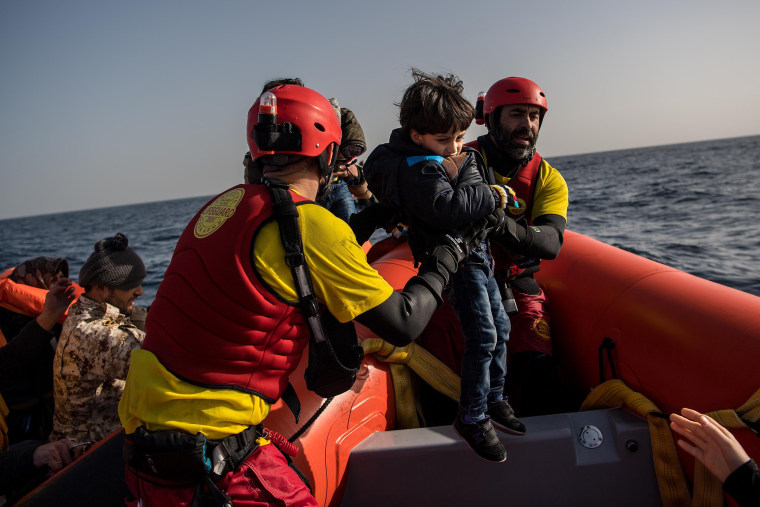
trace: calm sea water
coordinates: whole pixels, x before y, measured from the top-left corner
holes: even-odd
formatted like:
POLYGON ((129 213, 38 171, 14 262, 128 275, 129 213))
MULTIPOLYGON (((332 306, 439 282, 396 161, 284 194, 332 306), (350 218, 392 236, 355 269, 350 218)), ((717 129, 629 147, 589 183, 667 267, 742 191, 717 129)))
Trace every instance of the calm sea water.
MULTIPOLYGON (((760 241, 760 136, 748 137, 552 158, 548 161, 563 174, 570 188, 569 228, 615 246, 707 279, 760 296, 760 264, 757 259, 760 241)), ((0 221, 0 270, 12 267, 29 258, 42 255, 64 257, 69 261, 72 279, 76 280, 79 270, 99 238, 123 232, 143 259, 148 272, 144 285, 145 295, 137 302, 146 306, 152 302, 179 235, 194 214, 207 200, 202 197, 5 220, 0 221)))

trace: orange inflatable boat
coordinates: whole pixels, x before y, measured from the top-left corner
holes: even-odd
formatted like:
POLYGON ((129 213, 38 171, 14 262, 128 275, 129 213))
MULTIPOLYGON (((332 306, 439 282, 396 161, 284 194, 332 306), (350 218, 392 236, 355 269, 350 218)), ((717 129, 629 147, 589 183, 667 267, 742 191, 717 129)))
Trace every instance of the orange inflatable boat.
MULTIPOLYGON (((760 440, 751 428, 760 417, 760 299, 643 258, 567 230, 560 258, 542 264, 537 278, 550 299, 555 356, 568 392, 585 401, 578 411, 523 418, 528 433, 521 437, 500 435, 509 455, 504 464, 482 462, 456 435, 450 426, 425 427, 414 397, 421 382, 428 381, 452 399, 458 394, 458 377, 416 345, 399 349, 386 344, 358 325, 366 357, 352 390, 327 401, 304 389, 303 362, 291 379, 304 409, 299 423, 280 401, 264 423, 300 447, 294 461, 308 477, 319 505, 473 505, 482 504, 545 505, 691 505, 693 495, 702 505, 723 505, 722 493, 685 453, 677 450, 665 416, 685 406, 713 414, 724 424, 735 427, 734 433, 753 459, 760 460, 760 440)), ((63 505, 61 498, 78 497, 80 506, 84 490, 75 484, 88 478, 89 497, 100 503, 111 499, 117 505, 125 490, 119 478, 124 469, 119 460, 121 435, 114 435, 25 498, 19 505, 63 505), (92 476, 104 478, 93 486, 92 476)), ((368 254, 371 264, 398 290, 415 272, 407 244, 390 239, 376 244, 368 254)))

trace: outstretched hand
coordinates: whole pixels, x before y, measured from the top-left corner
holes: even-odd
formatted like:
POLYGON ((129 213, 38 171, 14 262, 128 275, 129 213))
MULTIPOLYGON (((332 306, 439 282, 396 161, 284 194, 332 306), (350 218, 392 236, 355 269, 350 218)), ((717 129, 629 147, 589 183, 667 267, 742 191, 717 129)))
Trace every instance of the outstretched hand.
POLYGON ((679 439, 677 443, 680 447, 703 463, 708 470, 712 473, 722 482, 734 471, 750 459, 746 452, 732 434, 710 417, 692 409, 683 408, 680 415, 670 414, 670 426, 672 430, 686 439, 679 439))
POLYGON ((63 316, 76 297, 75 289, 71 281, 65 278, 60 278, 52 287, 46 295, 42 313, 37 318, 38 324, 45 330, 50 331, 58 320, 63 316))

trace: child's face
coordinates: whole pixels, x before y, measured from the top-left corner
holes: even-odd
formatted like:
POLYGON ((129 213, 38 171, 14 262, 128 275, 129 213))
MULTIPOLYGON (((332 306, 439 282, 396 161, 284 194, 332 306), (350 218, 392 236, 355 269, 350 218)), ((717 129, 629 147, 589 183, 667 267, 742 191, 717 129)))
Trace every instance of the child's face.
POLYGON ((426 134, 421 134, 412 128, 410 135, 413 142, 433 152, 437 155, 445 157, 450 156, 457 155, 461 152, 465 135, 465 131, 456 131, 452 130, 446 133, 426 134))

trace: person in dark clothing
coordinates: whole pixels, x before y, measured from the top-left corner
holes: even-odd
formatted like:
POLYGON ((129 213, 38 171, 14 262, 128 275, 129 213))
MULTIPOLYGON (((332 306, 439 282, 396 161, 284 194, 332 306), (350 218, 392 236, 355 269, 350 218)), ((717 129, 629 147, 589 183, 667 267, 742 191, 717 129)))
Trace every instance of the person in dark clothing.
MULTIPOLYGON (((511 189, 502 185, 489 186, 485 181, 483 160, 475 150, 463 149, 464 134, 475 116, 475 108, 462 96, 463 84, 454 76, 431 76, 414 69, 414 82, 406 91, 399 106, 401 128, 393 131, 389 143, 377 147, 369 157, 364 167, 370 189, 383 205, 399 209, 408 226, 409 244, 415 260, 423 259, 431 246, 430 239, 444 232, 455 233, 484 219, 497 209, 503 209, 510 203, 511 189)), ((500 462, 506 460, 506 451, 494 429, 494 425, 507 433, 523 435, 526 428, 515 416, 503 393, 506 370, 506 353, 510 327, 493 274, 489 243, 483 240, 475 247, 451 280, 450 298, 464 332, 465 346, 462 361, 460 408, 453 427, 478 455, 489 461, 500 462)))
POLYGON ((687 452, 702 462, 708 470, 722 482, 724 491, 736 500, 741 507, 760 506, 760 471, 756 462, 752 460, 733 435, 711 417, 689 408, 683 408, 680 415, 670 414, 670 426, 673 431, 685 439, 678 439, 678 445, 687 452))
MULTIPOLYGON (((70 463, 73 459, 69 451, 73 443, 67 440, 61 440, 49 443, 38 440, 25 440, 9 446, 8 429, 5 420, 8 413, 4 400, 0 394, 0 495, 6 495, 8 500, 16 498, 46 478, 49 473, 55 473, 70 463)), ((27 323, 8 344, 0 348, 0 384, 5 384, 28 371, 36 361, 42 351, 49 347, 50 331, 75 298, 75 291, 69 279, 62 278, 57 280, 47 294, 41 314, 27 323)))
POLYGON ((10 428, 11 442, 19 442, 23 440, 46 440, 52 428, 53 400, 52 391, 52 365, 57 339, 61 331, 61 325, 58 321, 63 319, 66 309, 54 318, 42 311, 50 290, 59 279, 68 277, 68 263, 64 258, 37 257, 27 260, 17 266, 5 276, 0 277, 0 343, 7 341, 9 346, 26 348, 35 347, 34 355, 24 368, 17 371, 16 375, 6 377, 0 383, 0 392, 11 410, 7 422, 10 428))

